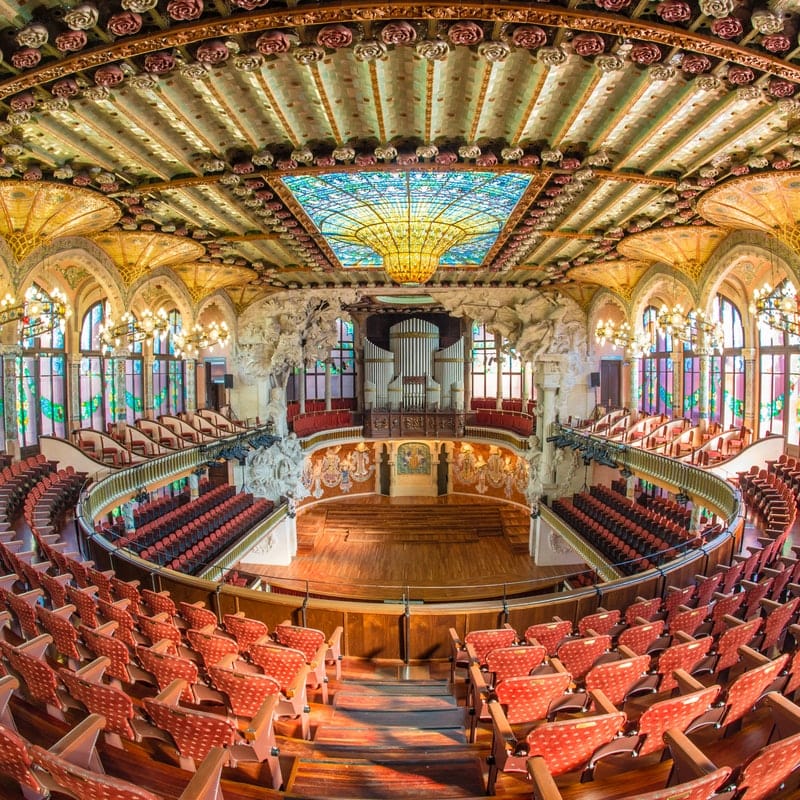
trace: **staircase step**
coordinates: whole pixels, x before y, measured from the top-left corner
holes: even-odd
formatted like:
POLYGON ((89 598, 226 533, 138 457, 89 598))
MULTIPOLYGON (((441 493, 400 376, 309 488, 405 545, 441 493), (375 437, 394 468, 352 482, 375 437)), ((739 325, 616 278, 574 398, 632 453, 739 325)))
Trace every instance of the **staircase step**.
POLYGON ((447 710, 412 710, 408 711, 388 710, 334 709, 332 718, 335 725, 393 727, 413 727, 423 729, 445 729, 465 726, 465 708, 456 706, 447 710))
POLYGON ((430 751, 435 750, 437 758, 446 752, 454 750, 463 756, 467 738, 463 728, 435 730, 396 726, 386 727, 364 726, 341 726, 333 724, 322 724, 317 729, 313 742, 315 756, 334 755, 337 750, 351 750, 361 752, 379 751, 384 758, 392 751, 399 751, 399 757, 413 755, 420 750, 430 751))
POLYGON ((388 712, 419 712, 449 710, 458 706, 453 695, 441 696, 396 694, 386 693, 381 691, 369 692, 349 692, 345 690, 336 693, 333 704, 336 710, 346 710, 388 712))
POLYGON ((337 684, 333 679, 328 686, 334 693, 355 694, 372 694, 403 696, 452 697, 451 689, 447 681, 397 681, 361 682, 355 683, 348 681, 343 681, 337 684))
POLYGON ((447 760, 414 760, 404 763, 391 760, 386 765, 374 760, 318 759, 297 759, 286 789, 288 793, 310 798, 347 798, 351 800, 398 800, 428 798, 447 800, 475 797, 484 793, 481 762, 476 756, 447 760))

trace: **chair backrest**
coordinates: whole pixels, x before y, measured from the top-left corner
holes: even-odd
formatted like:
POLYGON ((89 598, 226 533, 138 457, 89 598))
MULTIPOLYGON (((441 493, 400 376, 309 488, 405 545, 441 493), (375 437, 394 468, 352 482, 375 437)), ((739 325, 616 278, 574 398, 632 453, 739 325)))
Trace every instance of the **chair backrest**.
POLYGON ((70 608, 74 610, 74 606, 70 606, 54 611, 42 606, 37 606, 36 611, 37 618, 44 628, 53 638, 53 642, 58 653, 63 656, 80 661, 81 655, 77 648, 78 633, 66 615, 70 608))
POLYGON ((789 654, 784 654, 773 660, 748 670, 739 675, 734 682, 729 685, 726 695, 727 709, 724 718, 724 725, 733 723, 750 711, 784 668, 789 660, 789 654))
POLYGON ((670 646, 661 655, 658 662, 658 672, 662 676, 659 687, 660 692, 672 691, 678 684, 673 676, 673 671, 679 668, 691 673, 692 669, 707 655, 713 641, 712 636, 670 646))
POLYGON ((795 597, 783 604, 778 608, 773 610, 767 615, 764 625, 764 639, 760 646, 761 651, 765 651, 777 644, 780 639, 783 632, 797 609, 798 604, 800 604, 800 597, 795 597))
POLYGON ((312 661, 320 647, 325 641, 325 635, 321 630, 290 625, 278 625, 275 629, 275 634, 278 642, 285 646, 299 650, 305 654, 306 663, 312 661))
POLYGON ((526 645, 512 647, 498 648, 490 651, 486 657, 486 664, 488 671, 494 675, 494 684, 511 677, 527 675, 542 663, 546 654, 544 645, 526 645))
POLYGON ((124 606, 124 602, 115 603, 99 598, 98 601, 98 609, 105 620, 118 622, 118 626, 115 632, 115 636, 130 647, 134 647, 137 643, 133 633, 136 623, 133 617, 124 606))
MULTIPOLYGON (((155 592, 149 589, 142 589, 140 593, 142 602, 150 609, 152 615, 156 615, 160 613, 166 613, 171 617, 177 613, 177 609, 175 604, 168 593, 155 592)), ((214 622, 216 625, 216 618, 214 622)))
POLYGON ((668 627, 672 636, 680 630, 692 636, 708 615, 709 611, 708 606, 702 606, 695 608, 676 612, 672 617, 668 627))
POLYGON ((661 597, 644 600, 640 600, 627 607, 625 614, 625 620, 628 625, 633 625, 637 618, 642 618, 649 621, 660 611, 661 605, 661 597))
POLYGON ((615 610, 597 612, 583 617, 578 623, 578 630, 581 636, 586 636, 588 631, 591 630, 598 634, 608 634, 620 622, 621 614, 620 610, 614 609, 615 610))
POLYGON ((105 674, 123 682, 130 682, 130 675, 128 671, 128 665, 130 661, 130 653, 126 645, 121 641, 105 633, 80 625, 79 631, 86 646, 97 656, 107 656, 111 662, 105 674))
POLYGON ((645 654, 634 657, 600 664, 591 668, 585 677, 585 685, 588 692, 599 688, 614 705, 621 706, 624 701, 629 690, 648 670, 651 658, 645 654))
POLYGON ((279 684, 284 694, 292 683, 300 670, 306 663, 306 658, 303 652, 299 650, 269 643, 259 643, 251 646, 250 655, 252 662, 261 668, 265 674, 275 679, 279 684))
POLYGON ((633 625, 622 631, 618 639, 618 645, 625 645, 638 655, 642 655, 646 653, 651 645, 662 635, 665 623, 662 619, 644 624, 633 625))
POLYGON ((189 629, 186 633, 191 648, 201 655, 206 670, 215 665, 225 656, 231 654, 238 655, 238 646, 235 641, 226 637, 198 630, 189 629))
POLYGON ((711 686, 688 694, 680 695, 655 703, 644 711, 637 725, 639 734, 645 737, 638 747, 637 753, 640 757, 664 748, 663 734, 670 729, 676 729, 683 731, 699 716, 707 711, 716 699, 721 687, 717 685, 711 686))
POLYGON ((626 721, 626 715, 622 712, 587 717, 583 716, 544 724, 533 729, 527 736, 528 756, 541 756, 545 761, 552 775, 556 776, 576 770, 586 765, 593 752, 599 747, 611 741, 622 729, 626 721))
POLYGON ((86 800, 163 800, 151 792, 136 785, 113 777, 78 766, 39 746, 32 746, 30 750, 31 758, 36 765, 52 776, 56 783, 74 796, 86 800))
POLYGON ((794 770, 800 760, 800 733, 767 745, 754 755, 743 768, 738 784, 741 800, 763 800, 781 785, 794 770))
POLYGON ((212 747, 228 747, 237 740, 237 730, 235 721, 219 715, 173 705, 162 702, 157 698, 144 698, 145 709, 156 726, 170 733, 180 754, 185 757, 193 759, 198 762, 205 758, 212 747))
POLYGON ((29 696, 36 701, 62 708, 63 704, 57 692, 58 682, 56 673, 43 658, 37 658, 16 647, 6 647, 4 651, 13 669, 21 675, 25 683, 29 696))
POLYGON ((136 737, 130 722, 134 717, 134 710, 133 703, 129 695, 113 686, 87 680, 69 669, 61 668, 59 674, 71 696, 82 703, 90 713, 100 714, 106 719, 105 730, 127 739, 133 741, 136 737))
POLYGON ((280 692, 280 685, 278 681, 270 676, 237 671, 233 669, 213 665, 209 670, 209 675, 216 688, 227 696, 232 710, 235 715, 247 718, 252 718, 257 714, 267 697, 280 692))
POLYGON ((44 794, 44 790, 30 769, 32 762, 24 740, 14 731, 0 724, 0 774, 7 776, 18 783, 22 787, 44 794))
POLYGON ((568 620, 560 620, 549 623, 541 623, 532 625, 527 628, 525 632, 525 640, 530 643, 535 641, 545 646, 548 656, 554 656, 560 643, 572 633, 572 622, 568 620))
POLYGON ((183 619, 187 622, 190 628, 196 629, 203 628, 209 625, 216 626, 218 621, 214 612, 207 608, 181 601, 178 607, 178 612, 183 619))
POLYGON ((88 587, 78 588, 68 585, 66 588, 67 596, 70 602, 76 606, 78 615, 82 623, 90 628, 94 628, 99 625, 96 614, 97 609, 96 600, 94 596, 96 587, 88 587))
POLYGON ((737 649, 742 645, 747 645, 758 632, 762 624, 763 620, 760 617, 729 627, 721 633, 717 639, 716 648, 718 656, 715 672, 720 672, 738 663, 741 657, 737 649))
POLYGON ((238 643, 240 652, 244 653, 248 652, 251 645, 263 637, 268 635, 269 631, 268 626, 263 622, 234 614, 226 614, 223 618, 223 623, 226 631, 234 637, 238 643))
POLYGON ((504 707, 509 724, 515 724, 540 721, 546 717, 550 704, 565 693, 571 681, 569 673, 555 672, 536 676, 520 676, 508 678, 497 683, 495 693, 497 701, 504 707))
POLYGON ((177 646, 181 644, 182 640, 180 632, 171 620, 166 618, 162 619, 142 615, 138 617, 138 626, 142 634, 150 640, 151 644, 155 644, 163 639, 167 639, 177 646))
POLYGON ((7 606, 17 619, 23 636, 27 639, 35 638, 39 633, 36 623, 35 604, 24 597, 9 591, 3 593, 7 606))
POLYGON ((581 679, 591 668, 597 659, 611 647, 611 636, 605 635, 596 637, 576 639, 565 642, 558 648, 557 656, 567 670, 577 680, 581 679))
POLYGON ((155 677, 159 690, 163 690, 177 679, 184 680, 188 683, 181 695, 181 700, 191 704, 195 699, 191 688, 199 679, 198 668, 196 663, 175 653, 141 645, 138 645, 135 650, 137 658, 141 666, 155 677))

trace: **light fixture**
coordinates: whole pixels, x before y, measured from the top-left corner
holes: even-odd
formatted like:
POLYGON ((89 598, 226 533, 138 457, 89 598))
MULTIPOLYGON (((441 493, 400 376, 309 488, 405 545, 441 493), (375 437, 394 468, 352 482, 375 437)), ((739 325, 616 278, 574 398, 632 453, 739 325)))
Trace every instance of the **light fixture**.
POLYGON ((8 293, 0 302, 0 326, 14 322, 19 324, 18 334, 21 341, 40 336, 58 328, 63 332, 66 319, 72 315, 65 295, 56 288, 49 293, 37 285, 33 285, 26 291, 23 302, 19 303, 8 293))
POLYGON ((138 319, 130 312, 124 312, 119 323, 115 323, 109 316, 105 324, 101 324, 99 330, 99 336, 103 352, 108 353, 119 349, 124 346, 131 352, 135 344, 165 336, 169 329, 169 320, 165 310, 161 307, 156 313, 146 308, 138 319))
POLYGON ((800 335, 800 309, 795 288, 787 279, 773 289, 769 284, 765 284, 761 289, 755 289, 753 296, 753 301, 750 308, 751 313, 755 315, 760 325, 769 327, 795 335, 800 335))
POLYGON ((653 344, 652 335, 644 330, 636 332, 628 322, 623 322, 618 326, 611 320, 604 322, 600 320, 597 325, 595 332, 595 340, 603 346, 608 341, 614 349, 619 348, 625 350, 631 357, 640 358, 652 350, 653 344))
POLYGON ((717 320, 712 318, 700 310, 692 309, 686 312, 680 304, 675 305, 670 309, 665 303, 661 308, 658 315, 656 325, 663 334, 689 346, 691 350, 698 352, 703 349, 722 351, 724 342, 724 333, 721 323, 717 320))
POLYGON ((206 327, 197 324, 187 333, 180 331, 173 333, 174 352, 176 356, 187 358, 196 358, 203 349, 213 350, 216 345, 223 347, 229 342, 230 332, 226 322, 218 323, 214 320, 206 327))

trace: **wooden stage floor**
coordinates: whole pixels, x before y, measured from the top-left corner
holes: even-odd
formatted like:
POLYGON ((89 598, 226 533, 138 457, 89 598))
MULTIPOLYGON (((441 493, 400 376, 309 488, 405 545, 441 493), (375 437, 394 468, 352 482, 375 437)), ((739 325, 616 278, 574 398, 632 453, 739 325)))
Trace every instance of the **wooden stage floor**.
POLYGON ((409 600, 438 601, 489 599, 503 597, 505 583, 508 596, 553 590, 561 580, 565 567, 539 567, 528 554, 529 515, 523 510, 490 499, 459 496, 390 498, 368 495, 323 503, 297 514, 298 554, 289 567, 247 565, 243 570, 264 577, 274 590, 286 589, 305 592, 306 579, 314 596, 398 601, 409 586, 409 600))

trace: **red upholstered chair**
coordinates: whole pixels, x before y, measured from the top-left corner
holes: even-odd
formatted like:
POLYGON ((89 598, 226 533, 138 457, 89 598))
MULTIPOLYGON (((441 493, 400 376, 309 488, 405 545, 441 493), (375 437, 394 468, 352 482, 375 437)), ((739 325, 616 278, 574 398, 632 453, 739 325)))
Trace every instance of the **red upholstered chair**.
POLYGON ((69 602, 75 605, 77 609, 77 613, 84 625, 90 628, 94 628, 98 626, 99 622, 97 618, 97 601, 96 597, 97 587, 93 586, 88 586, 79 588, 68 585, 66 591, 69 602))
POLYGON ((608 634, 613 636, 617 633, 616 628, 620 624, 621 612, 616 609, 609 611, 601 609, 594 613, 586 616, 579 620, 577 626, 580 636, 584 636, 598 634, 603 635, 608 634), (589 635, 589 631, 594 632, 589 635))
POLYGON ((708 606, 702 606, 694 608, 689 608, 684 606, 680 606, 671 617, 668 623, 670 633, 674 637, 678 632, 682 632, 692 636, 695 634, 709 614, 709 610, 708 606))
POLYGON ((4 654, 13 670, 22 677, 28 698, 33 702, 46 706, 48 713, 57 718, 62 719, 66 704, 61 693, 57 676, 45 659, 45 653, 52 640, 51 636, 44 634, 15 647, 6 642, 0 642, 4 654))
POLYGON ((549 623, 541 623, 529 626, 526 630, 524 637, 525 641, 531 644, 538 643, 544 645, 548 656, 555 656, 559 645, 563 640, 571 635, 573 630, 571 621, 557 619, 549 623))
POLYGON ((70 620, 72 615, 75 610, 75 606, 70 604, 54 610, 49 609, 43 606, 37 606, 36 611, 37 619, 44 629, 53 639, 54 648, 59 655, 71 661, 73 667, 77 667, 78 664, 86 655, 80 646, 78 632, 70 620))
MULTIPOLYGON (((627 647, 635 653, 639 655, 652 652, 652 648, 662 635, 665 624, 663 620, 657 620, 653 622, 640 622, 640 624, 634 624, 622 631, 618 638, 618 645, 627 647)), ((640 621, 644 618, 638 618, 640 621)))
POLYGON ((739 649, 742 645, 748 645, 757 635, 764 621, 759 617, 743 622, 734 616, 724 616, 721 621, 728 627, 717 636, 713 651, 701 667, 695 666, 694 671, 697 675, 707 663, 707 668, 715 674, 726 678, 729 670, 738 663, 741 657, 739 649))
POLYGON ((176 627, 171 616, 165 613, 161 613, 153 616, 140 615, 137 620, 137 624, 141 633, 153 644, 166 638, 173 642, 177 648, 182 642, 182 638, 180 630, 176 627))
POLYGON ((766 615, 762 634, 756 640, 753 646, 757 649, 766 654, 773 648, 780 647, 788 626, 797 610, 798 604, 800 604, 800 597, 794 597, 783 605, 770 600, 762 600, 761 605, 766 615))
POLYGON ((537 667, 541 665, 545 658, 546 652, 543 645, 526 645, 500 648, 489 651, 486 657, 486 669, 492 677, 492 684, 496 685, 499 681, 512 677, 528 675, 537 667))
POLYGON ((143 641, 143 637, 137 632, 137 622, 129 610, 132 602, 128 599, 123 599, 112 602, 98 598, 98 611, 105 621, 115 621, 118 625, 114 635, 128 646, 132 648, 143 641))
POLYGON ((9 609, 16 618, 21 635, 26 639, 33 639, 40 634, 37 626, 35 609, 38 601, 43 595, 43 590, 35 589, 18 595, 11 591, 0 591, 9 609))
POLYGON ((277 699, 274 710, 275 717, 300 718, 303 739, 309 739, 309 715, 305 687, 305 672, 308 668, 304 663, 284 694, 279 680, 271 676, 240 670, 242 662, 238 662, 235 654, 224 658, 215 666, 209 668, 209 675, 215 687, 227 696, 231 709, 235 715, 249 719, 254 717, 268 697, 275 695, 277 699))
POLYGON ((279 683, 282 693, 289 698, 299 695, 305 698, 305 687, 307 679, 308 665, 302 651, 277 645, 266 639, 252 645, 250 651, 251 661, 256 665, 267 675, 273 678, 279 683), (301 680, 304 688, 300 692, 299 685, 301 680))
POLYGON ((164 613, 171 617, 175 616, 177 612, 176 606, 170 595, 169 591, 156 592, 149 589, 142 589, 140 593, 142 601, 149 610, 152 616, 164 613))
POLYGON ((139 680, 150 683, 150 676, 142 672, 132 660, 130 652, 124 642, 114 636, 117 626, 117 622, 109 622, 92 630, 84 625, 79 626, 79 632, 87 648, 96 656, 106 656, 110 661, 107 671, 107 675, 122 683, 129 684, 139 680))
MULTIPOLYGON (((306 662, 310 668, 307 674, 307 685, 315 689, 321 690, 323 703, 328 703, 328 690, 326 668, 326 659, 328 659, 329 644, 320 630, 282 623, 275 628, 275 637, 280 644, 286 647, 298 650, 304 653, 306 662)), ((337 675, 339 668, 337 659, 337 675)))
POLYGON ((228 749, 233 767, 239 762, 259 762, 270 775, 264 777, 274 789, 279 789, 283 782, 273 726, 273 713, 277 697, 273 696, 268 697, 245 731, 245 741, 238 734, 236 722, 225 717, 179 706, 179 699, 185 688, 184 681, 177 680, 154 698, 145 698, 144 702, 147 712, 157 727, 170 733, 178 751, 182 768, 195 771, 197 763, 201 762, 215 746, 228 749))
POLYGON ((205 607, 204 601, 199 601, 195 603, 189 603, 181 601, 178 606, 178 614, 187 622, 187 627, 197 629, 203 628, 210 625, 216 627, 218 621, 216 616, 213 611, 205 607))
POLYGON ((514 644, 517 638, 516 632, 510 627, 503 628, 471 631, 464 636, 464 646, 471 646, 476 661, 481 665, 485 665, 487 655, 490 651, 498 648, 509 647, 514 644))
POLYGON ((564 667, 572 676, 575 681, 580 681, 592 667, 611 647, 611 636, 605 635, 569 640, 564 642, 558 647, 557 656, 564 667))
POLYGON ((67 604, 66 585, 71 581, 73 576, 69 573, 52 576, 46 573, 39 574, 39 581, 41 586, 50 598, 50 605, 54 608, 60 608, 67 604))
POLYGON ((37 800, 48 797, 50 792, 39 780, 31 768, 33 763, 28 751, 25 740, 14 730, 0 724, 0 774, 13 780, 18 784, 26 800, 37 800))
POLYGON ((683 669, 690 673, 705 659, 713 642, 712 636, 699 639, 695 639, 685 634, 678 634, 678 643, 670 646, 659 657, 657 668, 657 692, 662 693, 670 692, 678 685, 673 676, 673 671, 677 669, 683 669))
MULTIPOLYGON (((30 757, 37 767, 46 772, 59 787, 68 793, 83 800, 164 800, 163 796, 129 782, 106 775, 95 746, 97 736, 103 728, 104 720, 102 716, 94 714, 88 717, 48 750, 38 746, 30 746, 30 757)), ((229 761, 229 753, 221 748, 212 748, 202 765, 181 794, 179 800, 221 800, 220 781, 222 767, 229 761)))
POLYGON ((223 618, 223 624, 226 631, 235 638, 239 647, 239 651, 243 654, 248 653, 251 645, 269 634, 268 626, 262 622, 258 620, 247 618, 242 611, 235 614, 226 614, 223 618))
POLYGON ((526 764, 528 756, 541 756, 552 775, 556 776, 584 768, 596 750, 611 741, 625 725, 626 715, 617 709, 600 693, 595 693, 593 700, 602 713, 591 716, 583 716, 543 724, 530 731, 523 741, 519 741, 507 721, 501 706, 498 702, 491 702, 489 706, 494 732, 492 757, 487 780, 487 793, 493 796, 498 772, 524 774, 528 773, 526 764))
POLYGON ((130 605, 128 610, 135 618, 141 613, 141 596, 138 589, 139 585, 139 580, 127 581, 123 581, 115 576, 110 579, 112 591, 115 598, 119 600, 126 599, 130 601, 130 605))
MULTIPOLYGON (((670 784, 663 788, 649 792, 631 795, 621 800, 711 800, 716 794, 716 790, 723 786, 731 773, 730 767, 722 767, 713 770, 697 778, 678 784, 670 784)), ((560 789, 549 770, 545 759, 539 756, 528 758, 527 771, 532 783, 534 800, 562 800, 560 789)))
POLYGON ((225 656, 231 654, 238 656, 239 651, 236 641, 227 637, 215 634, 216 626, 209 625, 201 629, 189 629, 186 633, 190 647, 201 656, 204 668, 208 671, 210 667, 216 665, 225 656))
POLYGON ((636 601, 627 608, 625 612, 625 622, 629 625, 633 625, 636 621, 638 617, 646 621, 652 621, 660 611, 662 602, 660 597, 649 599, 638 597, 636 601))

